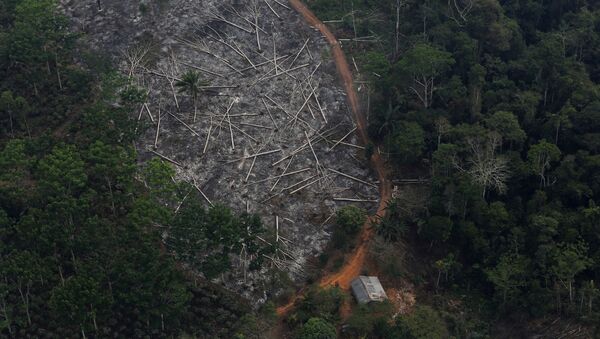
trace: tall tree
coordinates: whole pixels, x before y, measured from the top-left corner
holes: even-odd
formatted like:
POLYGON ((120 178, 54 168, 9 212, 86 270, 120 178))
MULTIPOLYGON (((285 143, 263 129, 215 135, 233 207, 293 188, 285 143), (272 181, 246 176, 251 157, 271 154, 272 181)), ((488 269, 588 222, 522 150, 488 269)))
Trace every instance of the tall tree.
POLYGON ((23 251, 15 250, 8 255, 0 268, 4 282, 9 282, 13 289, 17 292, 22 304, 23 309, 26 315, 26 320, 28 325, 32 325, 31 306, 33 297, 32 294, 34 286, 37 282, 43 282, 43 268, 40 257, 35 253, 28 251, 23 251))
POLYGON ((109 300, 105 294, 106 290, 102 290, 99 282, 94 279, 91 275, 76 275, 66 280, 64 284, 57 286, 53 291, 50 303, 51 307, 65 324, 74 323, 79 326, 83 337, 86 337, 85 331, 88 323, 92 324, 95 331, 98 332, 97 315, 98 309, 103 307, 105 303, 109 300))
POLYGON ((497 291, 501 294, 503 305, 507 303, 508 299, 518 296, 520 288, 526 286, 528 276, 527 276, 529 264, 527 258, 516 253, 509 253, 501 256, 496 266, 485 271, 488 278, 494 285, 497 291))
POLYGON ((199 72, 193 71, 191 70, 185 73, 184 73, 180 81, 176 82, 176 85, 181 93, 187 93, 191 97, 193 102, 194 112, 193 121, 196 122, 197 110, 197 104, 198 98, 203 86, 205 86, 209 83, 201 79, 199 72))
POLYGON ((582 241, 575 243, 561 243, 556 246, 551 253, 552 266, 550 267, 550 271, 555 278, 568 290, 569 296, 569 302, 573 303, 573 283, 575 276, 589 267, 594 262, 587 256, 588 246, 582 241))
POLYGON ((497 154, 497 150, 501 143, 501 137, 498 133, 492 132, 481 138, 472 137, 467 138, 467 142, 469 155, 468 160, 469 167, 464 168, 457 159, 455 163, 458 169, 469 174, 473 181, 482 188, 482 197, 485 198, 488 189, 491 188, 495 190, 499 193, 505 193, 506 189, 506 182, 510 175, 507 158, 497 154))
POLYGON ((496 112, 485 120, 486 125, 490 130, 495 131, 501 135, 503 140, 509 142, 511 146, 514 144, 518 144, 522 143, 525 139, 526 135, 525 131, 521 128, 519 122, 517 118, 512 112, 502 111, 496 112))
POLYGON ((437 87, 437 78, 450 69, 455 62, 451 54, 438 48, 430 44, 418 43, 405 53, 395 66, 401 73, 406 74, 410 77, 411 81, 408 85, 408 89, 418 98, 423 108, 427 109, 432 105, 433 99, 433 95, 437 87))
POLYGON ((540 187, 545 187, 549 185, 548 179, 546 174, 552 163, 553 162, 559 160, 561 153, 557 146, 542 139, 536 145, 531 146, 527 154, 530 168, 532 171, 540 177, 540 187))
POLYGON ((425 146, 425 133, 422 127, 418 124, 414 122, 404 121, 400 121, 396 123, 393 134, 389 135, 386 141, 388 151, 399 164, 408 164, 417 162, 423 153, 425 146))

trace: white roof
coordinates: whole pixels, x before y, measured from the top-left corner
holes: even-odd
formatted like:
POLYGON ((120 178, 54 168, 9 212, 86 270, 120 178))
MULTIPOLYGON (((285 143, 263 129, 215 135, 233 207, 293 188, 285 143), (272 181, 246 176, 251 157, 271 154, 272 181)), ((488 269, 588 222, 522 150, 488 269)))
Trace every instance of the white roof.
POLYGON ((358 302, 362 304, 367 303, 373 301, 382 301, 388 298, 378 278, 374 276, 359 276, 351 282, 352 291, 358 302))

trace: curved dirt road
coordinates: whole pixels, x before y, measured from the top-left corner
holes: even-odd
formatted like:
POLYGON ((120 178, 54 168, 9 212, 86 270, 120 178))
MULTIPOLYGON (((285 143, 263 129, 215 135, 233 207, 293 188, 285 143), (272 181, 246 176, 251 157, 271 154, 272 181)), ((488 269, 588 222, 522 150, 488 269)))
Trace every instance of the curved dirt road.
MULTIPOLYGON (((319 283, 321 287, 334 285, 338 285, 343 289, 349 289, 351 280, 360 274, 367 255, 368 245, 374 233, 372 225, 378 217, 383 217, 387 205, 391 198, 392 186, 388 180, 385 164, 379 154, 374 154, 371 159, 371 165, 377 174, 380 184, 380 201, 376 214, 368 219, 361 232, 357 246, 347 259, 343 267, 338 272, 323 277, 319 283)), ((354 86, 351 69, 339 43, 331 31, 299 0, 289 0, 289 4, 302 16, 308 24, 318 29, 325 37, 331 47, 337 70, 342 80, 353 115, 353 119, 357 125, 357 132, 362 143, 366 145, 369 141, 367 130, 367 123, 366 118, 359 104, 358 96, 354 86)), ((284 315, 293 308, 294 303, 302 291, 300 291, 289 303, 276 309, 279 316, 284 315)))

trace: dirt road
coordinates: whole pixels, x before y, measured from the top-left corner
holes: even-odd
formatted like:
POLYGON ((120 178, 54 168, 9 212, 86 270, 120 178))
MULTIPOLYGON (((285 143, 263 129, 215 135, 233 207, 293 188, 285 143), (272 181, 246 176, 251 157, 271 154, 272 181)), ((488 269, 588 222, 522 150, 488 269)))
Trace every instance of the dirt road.
MULTIPOLYGON (((338 272, 323 277, 319 283, 322 287, 326 286, 337 285, 344 289, 349 289, 351 280, 359 275, 367 257, 368 245, 374 234, 373 223, 377 218, 384 215, 387 204, 391 200, 392 186, 388 178, 385 163, 379 154, 374 154, 370 162, 378 177, 380 184, 380 201, 376 215, 369 218, 362 229, 357 246, 347 259, 344 265, 338 272)), ((316 28, 323 34, 330 45, 337 70, 340 76, 347 94, 348 103, 351 108, 354 120, 357 125, 357 132, 362 143, 366 145, 369 141, 367 130, 367 121, 365 115, 360 106, 357 93, 354 84, 351 69, 342 49, 332 32, 299 0, 289 0, 290 5, 302 16, 308 24, 316 28)), ((302 291, 292 298, 289 303, 276 309, 279 316, 284 315, 293 308, 294 303, 302 291)))

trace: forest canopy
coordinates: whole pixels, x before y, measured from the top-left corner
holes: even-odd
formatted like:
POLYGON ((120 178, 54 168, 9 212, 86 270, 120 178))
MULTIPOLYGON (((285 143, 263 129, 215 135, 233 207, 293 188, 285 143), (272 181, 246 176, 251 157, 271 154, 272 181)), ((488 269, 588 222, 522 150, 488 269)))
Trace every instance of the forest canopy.
MULTIPOLYGON (((252 329, 245 326, 246 318, 253 316, 253 310, 244 300, 200 277, 211 278, 232 269, 227 255, 243 245, 255 253, 269 253, 270 247, 256 241, 257 234, 268 238, 258 216, 239 215, 222 205, 208 207, 191 184, 173 182, 174 170, 165 161, 154 159, 139 167, 134 142, 145 126, 132 119, 131 112, 139 109, 145 94, 113 70, 107 57, 88 51, 73 32, 53 0, 9 0, 0 2, 0 337, 125 337, 129 338, 178 336, 184 333, 212 337, 229 337, 257 332, 263 320, 255 321, 252 329), (181 268, 182 263, 190 265, 189 271, 181 268), (202 215, 202 223, 194 218, 202 215)), ((254 260, 251 270, 261 268, 261 260, 254 260)))
MULTIPOLYGON (((334 25, 345 49, 353 56, 368 93, 369 136, 380 147, 368 146, 385 156, 397 177, 413 172, 427 180, 425 205, 415 213, 406 213, 397 200, 375 228, 387 249, 410 244, 423 268, 409 277, 431 297, 413 311, 390 322, 390 303, 357 308, 344 327, 349 336, 383 338, 491 337, 498 322, 524 324, 533 319, 565 318, 590 327, 600 323, 600 99, 600 4, 592 0, 307 0, 318 16, 334 25), (469 314, 443 308, 458 298, 469 314)), ((262 268, 262 258, 277 250, 268 244, 269 234, 256 215, 235 213, 224 205, 207 206, 194 185, 173 180, 174 170, 162 159, 151 159, 141 166, 133 143, 146 126, 131 118, 147 95, 116 72, 109 59, 84 47, 53 0, 4 0, 0 2, 0 337, 176 337, 185 333, 201 337, 254 338, 266 332, 261 326, 274 314, 269 307, 259 317, 245 301, 208 281, 232 270, 231 257, 242 248, 255 255, 249 269, 262 268)), ((300 338, 334 338, 344 295, 336 288, 309 290, 286 322, 300 338)), ((336 248, 350 248, 365 218, 365 210, 349 208, 340 210, 333 239, 336 248)), ((175 86, 190 95, 196 112, 198 89, 203 83, 192 71, 175 86)), ((401 276, 395 254, 391 254, 381 275, 401 276)))
POLYGON ((406 240, 413 231, 418 239, 412 244, 427 253, 433 285, 437 293, 483 295, 492 321, 505 319, 522 320, 555 315, 597 325, 600 269, 600 210, 597 204, 600 198, 600 5, 595 1, 535 0, 513 1, 492 0, 428 1, 396 0, 379 1, 313 0, 307 2, 322 20, 328 20, 359 65, 360 76, 369 82, 370 108, 369 135, 379 143, 399 176, 403 173, 416 173, 429 179, 427 205, 416 215, 389 214, 378 229, 388 240, 392 225, 413 225, 410 231, 402 230, 406 240))

